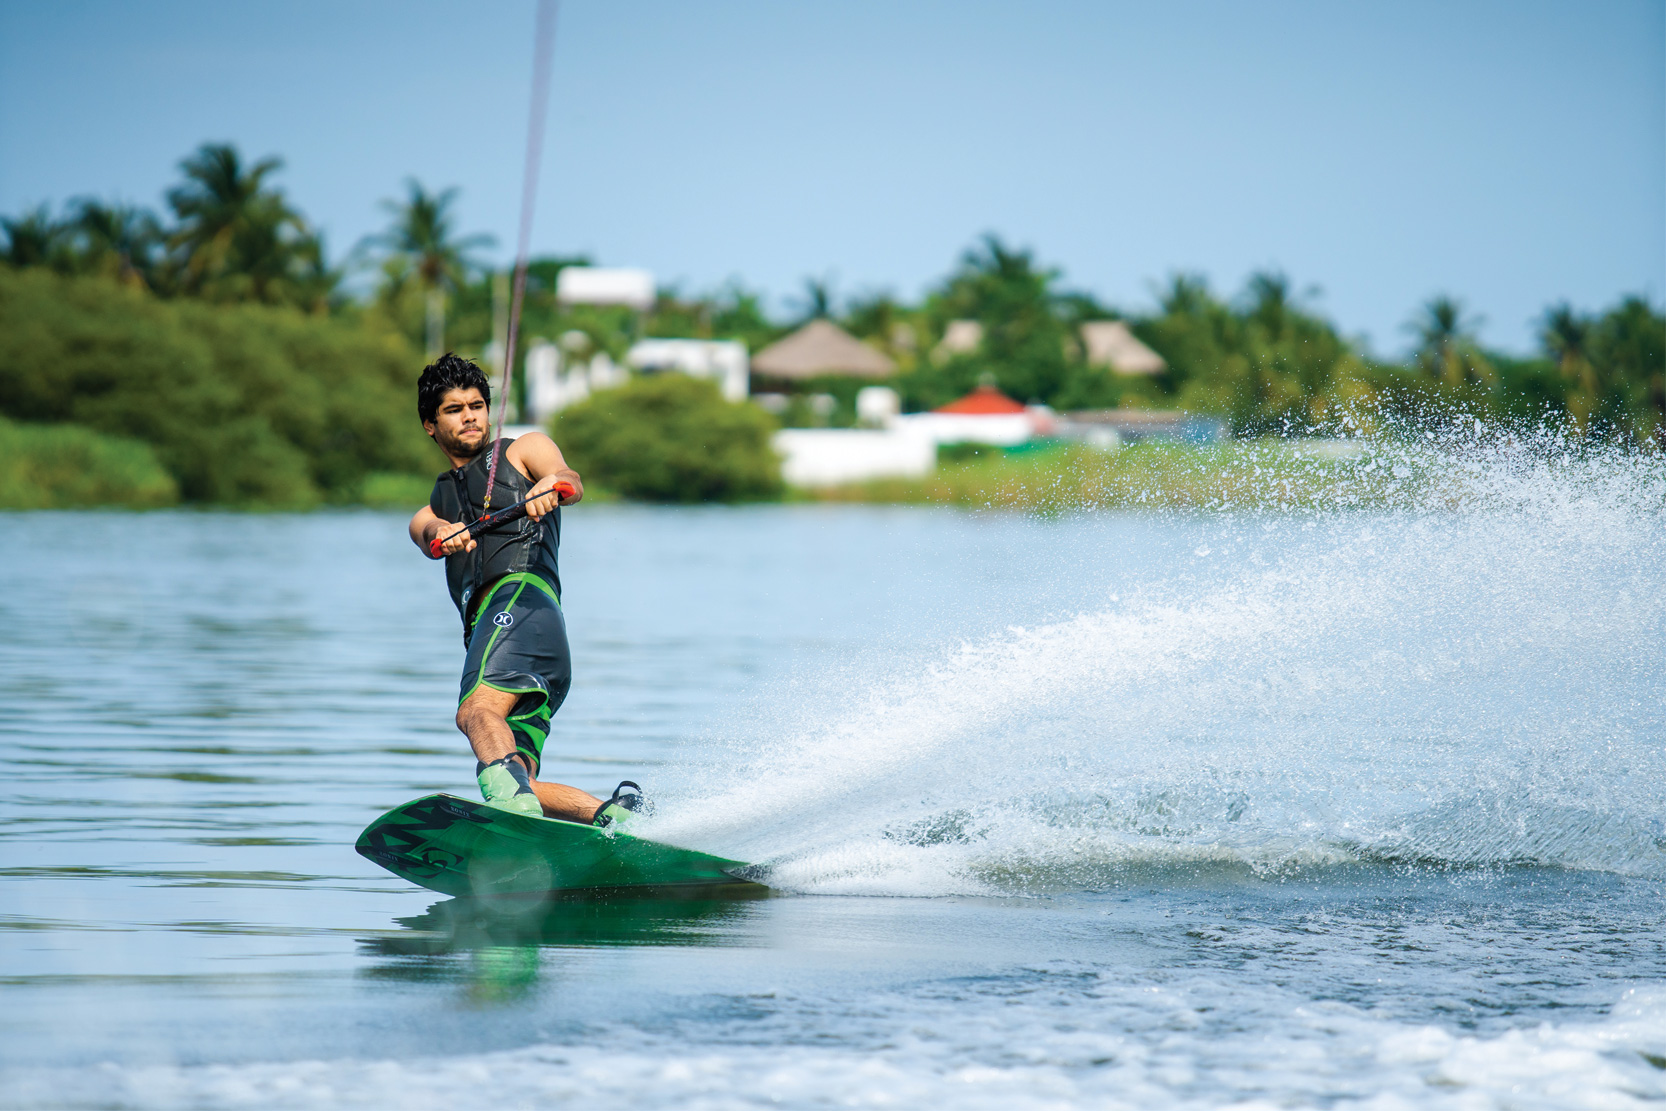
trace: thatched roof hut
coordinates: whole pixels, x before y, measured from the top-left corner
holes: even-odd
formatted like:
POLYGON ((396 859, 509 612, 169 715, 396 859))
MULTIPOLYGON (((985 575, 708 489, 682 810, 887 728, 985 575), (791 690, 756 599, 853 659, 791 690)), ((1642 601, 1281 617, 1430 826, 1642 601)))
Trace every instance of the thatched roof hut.
POLYGON ((1163 358, 1136 337, 1123 321, 1091 321, 1080 326, 1086 352, 1088 365, 1108 367, 1118 374, 1159 374, 1167 368, 1163 358))
POLYGON ((869 378, 887 378, 896 370, 892 360, 880 352, 864 344, 827 319, 816 319, 788 336, 762 349, 751 360, 752 373, 778 378, 803 379, 824 375, 844 375, 869 378))
POLYGON ((961 319, 950 321, 941 340, 933 352, 934 358, 943 361, 954 355, 975 353, 982 344, 984 333, 983 324, 976 320, 961 319))

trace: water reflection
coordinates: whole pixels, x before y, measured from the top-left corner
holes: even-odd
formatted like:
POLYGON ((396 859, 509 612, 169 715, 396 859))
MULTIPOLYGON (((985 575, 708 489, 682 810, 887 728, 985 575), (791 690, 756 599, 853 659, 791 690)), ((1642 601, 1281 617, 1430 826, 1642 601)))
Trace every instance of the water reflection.
POLYGON ((539 899, 449 899, 433 904, 424 914, 395 919, 404 930, 359 939, 367 956, 386 958, 361 968, 359 975, 369 980, 403 983, 449 983, 462 985, 469 1004, 487 1006, 514 1002, 531 996, 543 970, 542 949, 690 946, 736 947, 752 944, 758 901, 769 896, 768 889, 750 883, 704 889, 696 895, 610 893, 603 896, 562 895, 539 899))
POLYGON ((735 946, 749 944, 758 901, 769 897, 768 889, 751 883, 703 888, 696 894, 611 892, 604 895, 558 895, 543 899, 449 899, 433 904, 424 914, 396 919, 405 931, 360 939, 365 951, 374 955, 397 957, 429 957, 500 948, 648 946, 735 946))

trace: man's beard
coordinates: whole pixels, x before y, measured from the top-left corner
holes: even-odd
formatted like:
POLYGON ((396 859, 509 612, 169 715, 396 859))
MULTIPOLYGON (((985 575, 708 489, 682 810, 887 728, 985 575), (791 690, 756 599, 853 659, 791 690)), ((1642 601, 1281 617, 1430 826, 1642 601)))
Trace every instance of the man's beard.
POLYGON ((449 454, 457 457, 472 458, 477 457, 486 447, 489 441, 489 435, 483 432, 478 441, 471 445, 458 437, 447 436, 447 444, 443 445, 449 454))

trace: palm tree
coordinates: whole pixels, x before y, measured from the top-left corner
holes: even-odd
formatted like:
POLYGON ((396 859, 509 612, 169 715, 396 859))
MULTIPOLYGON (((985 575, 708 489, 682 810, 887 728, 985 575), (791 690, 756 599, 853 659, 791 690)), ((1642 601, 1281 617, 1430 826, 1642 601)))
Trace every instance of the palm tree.
POLYGON ((342 266, 329 266, 323 235, 314 233, 292 244, 290 265, 286 278, 294 302, 315 312, 324 311, 339 300, 338 296, 345 272, 342 266))
POLYGON ((0 231, 4 231, 6 242, 3 256, 6 262, 18 267, 59 264, 63 258, 66 235, 66 227, 52 219, 49 208, 42 204, 16 218, 0 217, 0 231))
POLYGON ((1474 340, 1474 329, 1479 326, 1480 318, 1465 316, 1461 302, 1447 295, 1438 295, 1424 305, 1420 316, 1406 325, 1418 338, 1417 360, 1427 373, 1449 386, 1456 387, 1469 382, 1490 383, 1493 377, 1492 369, 1474 340))
POLYGON ((1246 290, 1250 305, 1250 316, 1264 328, 1269 338, 1276 340, 1283 337, 1293 305, 1293 299, 1288 277, 1280 271, 1262 271, 1253 274, 1248 281, 1246 290))
POLYGON ((88 269, 109 273, 125 284, 147 285, 155 260, 155 254, 163 239, 162 229, 155 215, 147 210, 121 204, 107 205, 91 197, 72 202, 73 216, 66 229, 74 239, 80 265, 88 269))
POLYGON ((207 143, 179 164, 187 180, 166 195, 179 223, 168 244, 175 251, 175 276, 182 292, 237 300, 251 295, 262 300, 277 300, 281 283, 301 242, 311 237, 301 217, 290 208, 280 192, 267 186, 267 178, 282 166, 281 159, 270 157, 246 167, 234 145, 207 143))
POLYGON ((1200 316, 1212 306, 1212 300, 1207 281, 1202 275, 1178 273, 1172 274, 1166 286, 1157 288, 1156 293, 1159 304, 1167 316, 1200 316))
POLYGON ((877 339, 884 344, 892 343, 904 309, 888 292, 875 292, 855 297, 847 302, 845 315, 841 323, 846 330, 860 339, 877 339))
POLYGON ((389 278, 388 292, 395 293, 413 283, 425 294, 427 351, 430 359, 437 358, 444 348, 445 293, 460 286, 476 264, 469 252, 496 242, 492 235, 480 234, 458 237, 454 233, 455 216, 451 210, 459 191, 456 187, 430 194, 414 177, 407 180, 407 198, 403 201, 385 200, 381 206, 395 217, 385 233, 367 238, 366 243, 383 247, 389 252, 384 264, 389 278))
POLYGON ((1629 295, 1592 324, 1589 339, 1589 361, 1597 368, 1609 408, 1635 438, 1666 450, 1666 316, 1644 297, 1629 295))
POLYGON ((946 285, 928 301, 928 313, 936 329, 955 319, 978 320, 983 326, 982 344, 977 359, 996 374, 1003 389, 1022 400, 1052 400, 1067 370, 1066 345, 1070 337, 1056 309, 1058 270, 1038 265, 1031 250, 1010 248, 992 232, 962 254, 959 266, 946 285))
POLYGON ((831 318, 834 314, 835 296, 833 290, 833 278, 829 276, 820 278, 810 276, 803 279, 803 296, 798 300, 801 307, 800 322, 806 322, 813 320, 831 318))
POLYGON ((1569 303, 1565 301, 1548 309, 1544 315, 1541 331, 1541 341, 1546 351, 1556 362, 1561 373, 1572 384, 1565 403, 1577 429, 1583 432, 1588 428, 1591 416, 1599 402, 1602 385, 1590 351, 1593 329, 1591 320, 1575 312, 1569 303))

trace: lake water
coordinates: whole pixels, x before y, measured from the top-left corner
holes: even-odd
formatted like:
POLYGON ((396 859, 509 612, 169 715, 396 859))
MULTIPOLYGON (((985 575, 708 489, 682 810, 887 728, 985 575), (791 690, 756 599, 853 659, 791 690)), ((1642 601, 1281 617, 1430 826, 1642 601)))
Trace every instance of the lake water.
POLYGON ((586 505, 567 513, 562 565, 576 682, 547 749, 546 775, 604 794, 620 778, 640 779, 659 802, 646 834, 766 865, 778 894, 765 900, 565 901, 517 914, 445 899, 394 879, 351 851, 355 835, 379 811, 428 791, 473 795, 472 759, 451 724, 462 643, 438 571, 407 543, 401 514, 0 514, 8 535, 0 676, 0 1107, 402 1107, 1631 1107, 1666 1099, 1666 474, 1657 462, 1524 456, 1497 445, 1444 458, 1446 488, 1371 511, 1028 517, 911 509, 795 506, 678 510, 586 505))

